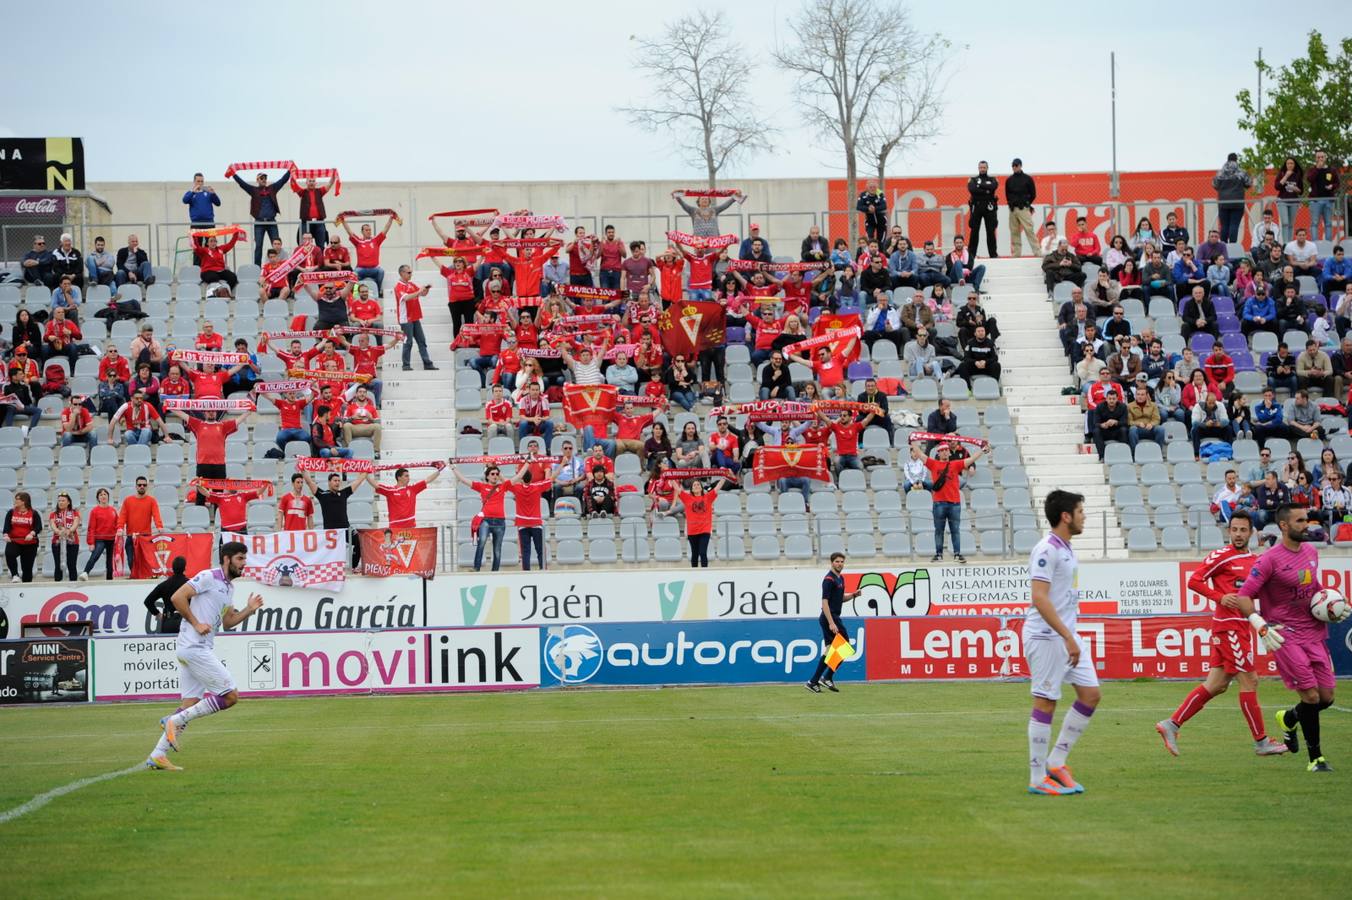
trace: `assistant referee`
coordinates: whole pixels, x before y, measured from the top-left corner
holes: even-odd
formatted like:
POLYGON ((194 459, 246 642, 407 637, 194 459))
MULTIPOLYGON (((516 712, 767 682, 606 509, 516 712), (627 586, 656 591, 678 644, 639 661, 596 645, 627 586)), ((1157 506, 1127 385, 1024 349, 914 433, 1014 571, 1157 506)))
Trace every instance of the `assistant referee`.
POLYGON ((822 657, 813 676, 805 685, 807 689, 815 693, 820 693, 823 683, 831 692, 838 692, 838 688, 834 685, 833 676, 826 662, 826 656, 836 634, 842 635, 846 640, 851 639, 841 619, 843 603, 860 595, 862 591, 856 590, 846 595, 843 574, 845 555, 839 551, 830 556, 830 569, 824 577, 822 585, 822 611, 818 621, 827 648, 822 657))

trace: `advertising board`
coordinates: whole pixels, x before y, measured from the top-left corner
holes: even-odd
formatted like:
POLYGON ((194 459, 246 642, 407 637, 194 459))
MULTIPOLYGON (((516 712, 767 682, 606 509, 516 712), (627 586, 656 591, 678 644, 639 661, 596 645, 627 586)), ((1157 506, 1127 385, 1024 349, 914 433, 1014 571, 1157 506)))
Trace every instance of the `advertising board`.
POLYGON ((62 637, 58 639, 48 638, 22 640, 0 641, 0 705, 54 702, 88 702, 91 698, 89 687, 89 638, 62 637))
MULTIPOLYGON (((371 632, 292 632, 253 634, 224 633, 216 636, 215 651, 234 677, 241 696, 256 697, 307 694, 351 694, 523 689, 540 685, 539 629, 528 627, 478 629, 399 629, 371 632)), ((96 700, 166 699, 179 697, 175 642, 171 636, 95 638, 93 694, 96 700)))

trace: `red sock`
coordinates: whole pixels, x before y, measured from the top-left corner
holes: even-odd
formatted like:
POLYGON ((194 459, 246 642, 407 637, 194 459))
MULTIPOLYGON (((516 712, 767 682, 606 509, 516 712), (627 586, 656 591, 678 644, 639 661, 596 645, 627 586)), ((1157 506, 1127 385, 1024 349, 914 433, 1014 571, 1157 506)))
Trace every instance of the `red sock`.
POLYGON ((1189 694, 1171 717, 1174 724, 1180 726, 1203 708, 1212 697, 1211 693, 1207 691, 1204 685, 1198 685, 1189 694))
POLYGON ((1239 702, 1242 713, 1255 741, 1262 741, 1266 736, 1261 707, 1258 700, 1256 691, 1239 693, 1239 702))

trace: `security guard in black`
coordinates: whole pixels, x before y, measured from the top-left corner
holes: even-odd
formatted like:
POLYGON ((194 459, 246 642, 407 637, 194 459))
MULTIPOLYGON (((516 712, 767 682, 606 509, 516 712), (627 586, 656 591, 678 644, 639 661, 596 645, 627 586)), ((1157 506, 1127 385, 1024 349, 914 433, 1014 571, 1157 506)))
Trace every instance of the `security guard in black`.
POLYGON ((969 194, 969 228, 968 247, 973 263, 976 259, 980 242, 980 228, 984 222, 988 246, 987 255, 991 258, 997 258, 996 242, 997 212, 996 194, 998 187, 998 180, 988 175, 988 164, 984 160, 979 163, 979 173, 968 180, 967 187, 969 194))

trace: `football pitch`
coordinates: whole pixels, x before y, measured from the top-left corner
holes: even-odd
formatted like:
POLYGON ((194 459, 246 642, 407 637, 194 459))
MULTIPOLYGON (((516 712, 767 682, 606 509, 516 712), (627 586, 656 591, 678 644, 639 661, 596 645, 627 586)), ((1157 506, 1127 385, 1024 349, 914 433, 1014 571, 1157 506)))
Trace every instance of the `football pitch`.
MULTIPOLYGON (((1323 744, 1333 775, 1308 774, 1303 757, 1256 758, 1232 692, 1216 700, 1183 729, 1180 759, 1166 755, 1152 727, 1187 694, 1186 683, 1107 683, 1102 706, 1069 761, 1088 792, 1067 799, 1026 795, 1027 684, 849 684, 838 694, 813 695, 797 686, 242 701, 235 709, 193 723, 174 759, 185 772, 137 771, 81 787, 0 825, 0 880, 6 896, 354 896, 926 896, 1347 896, 1352 860, 1347 843, 1352 814, 1352 714, 1333 709, 1324 714, 1323 744)), ((142 761, 170 704, 7 709, 0 716, 0 817, 45 792, 142 761)), ((1260 690, 1266 714, 1291 696, 1267 679, 1260 690)))

